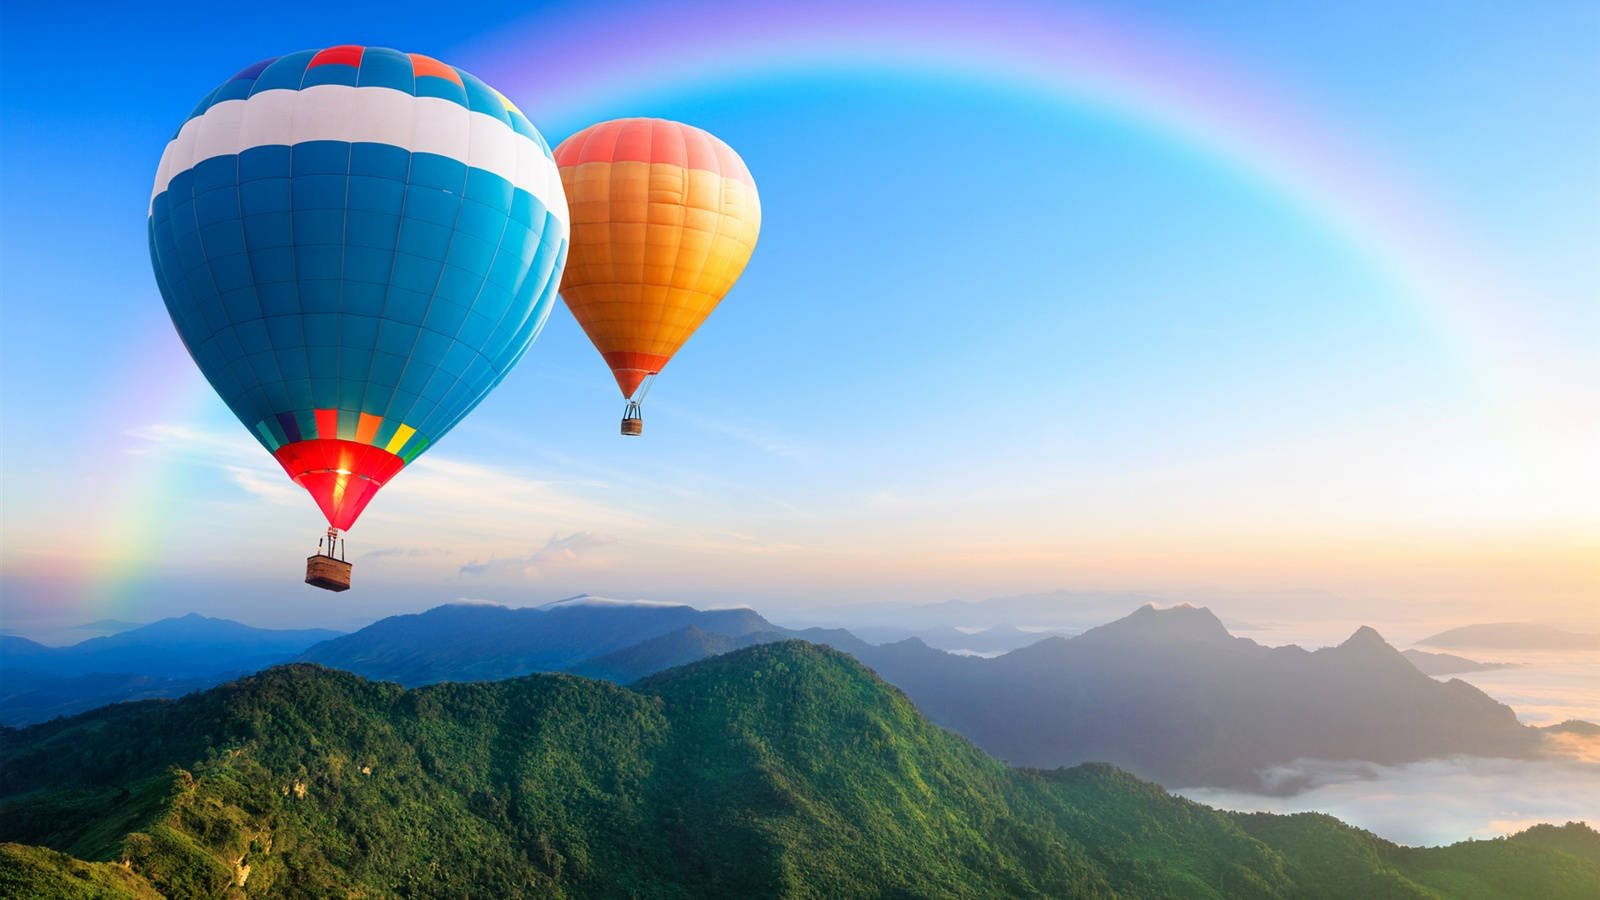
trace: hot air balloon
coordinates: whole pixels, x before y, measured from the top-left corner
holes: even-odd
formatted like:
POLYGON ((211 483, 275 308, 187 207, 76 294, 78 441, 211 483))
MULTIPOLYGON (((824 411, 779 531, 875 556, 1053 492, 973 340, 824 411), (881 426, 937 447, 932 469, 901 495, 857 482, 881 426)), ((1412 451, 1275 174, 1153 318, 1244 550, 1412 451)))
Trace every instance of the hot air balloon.
POLYGON ((624 436, 642 433, 641 402, 653 379, 724 297, 743 271, 755 246, 760 226, 760 205, 753 179, 740 157, 720 139, 692 126, 660 119, 630 118, 599 123, 574 134, 556 148, 555 156, 573 215, 572 250, 560 289, 566 304, 608 364, 627 403, 621 429, 624 436))
POLYGON ((202 373, 247 429, 313 497, 328 521, 327 542, 308 562, 307 583, 342 591, 350 582, 338 532, 350 529, 377 491, 474 408, 529 348, 551 310, 567 252, 569 217, 553 155, 538 131, 505 97, 467 73, 426 56, 373 47, 340 46, 294 53, 249 66, 208 94, 183 123, 161 157, 149 209, 149 244, 156 280, 178 334, 202 373))

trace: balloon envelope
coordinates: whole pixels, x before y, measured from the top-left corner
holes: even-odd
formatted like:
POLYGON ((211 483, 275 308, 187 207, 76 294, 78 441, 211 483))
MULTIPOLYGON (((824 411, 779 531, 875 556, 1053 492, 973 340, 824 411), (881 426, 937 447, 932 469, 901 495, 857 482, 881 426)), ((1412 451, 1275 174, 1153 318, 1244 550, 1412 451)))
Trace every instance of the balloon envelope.
POLYGON ((612 370, 624 397, 631 397, 646 376, 660 371, 729 291, 746 266, 759 234, 761 212, 754 182, 744 162, 727 144, 699 128, 660 119, 632 118, 599 123, 576 133, 558 146, 555 155, 573 215, 572 251, 560 291, 568 306, 612 370))
POLYGON ((469 412, 521 357, 541 329, 555 297, 568 246, 568 212, 551 151, 536 129, 503 96, 469 74, 428 57, 372 47, 342 46, 294 53, 250 66, 212 91, 191 113, 162 155, 149 207, 149 243, 156 279, 177 331, 206 378, 250 432, 315 499, 333 528, 349 528, 379 488, 469 412))

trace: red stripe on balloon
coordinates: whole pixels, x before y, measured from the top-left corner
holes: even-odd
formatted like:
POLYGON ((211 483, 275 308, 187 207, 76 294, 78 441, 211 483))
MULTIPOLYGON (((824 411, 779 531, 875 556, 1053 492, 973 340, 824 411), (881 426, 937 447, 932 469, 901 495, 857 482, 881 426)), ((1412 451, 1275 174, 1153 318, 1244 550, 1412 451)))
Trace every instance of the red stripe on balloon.
POLYGON ((657 119, 636 118, 609 121, 594 125, 575 134, 559 145, 553 153, 558 167, 564 168, 595 162, 640 162, 681 166, 685 168, 708 171, 754 185, 753 178, 739 156, 724 143, 703 130, 680 123, 657 119))
POLYGON ((428 76, 444 78, 464 87, 463 82, 458 72, 448 65, 430 57, 420 54, 408 54, 412 62, 415 77, 423 77, 428 76))
POLYGON ((359 67, 365 47, 357 45, 342 45, 328 48, 318 52, 307 65, 307 69, 321 65, 332 64, 344 64, 359 67))
POLYGON ((275 451, 274 456, 290 477, 310 493, 332 527, 344 530, 350 528, 380 488, 405 466, 401 458, 380 448, 345 440, 319 438, 286 444, 275 451))

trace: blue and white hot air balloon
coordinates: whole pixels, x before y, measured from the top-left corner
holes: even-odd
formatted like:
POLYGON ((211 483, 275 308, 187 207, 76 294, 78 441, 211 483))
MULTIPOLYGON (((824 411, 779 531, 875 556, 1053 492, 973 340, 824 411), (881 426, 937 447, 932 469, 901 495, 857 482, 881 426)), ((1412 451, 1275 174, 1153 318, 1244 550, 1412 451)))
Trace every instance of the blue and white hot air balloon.
POLYGON ((206 378, 250 431, 315 499, 333 529, 349 529, 379 488, 471 411, 521 357, 543 326, 555 299, 568 249, 569 215, 550 147, 527 119, 499 93, 467 73, 428 57, 372 47, 339 46, 294 53, 250 66, 212 91, 192 112, 162 155, 150 205, 149 242, 156 279, 178 333, 206 378))

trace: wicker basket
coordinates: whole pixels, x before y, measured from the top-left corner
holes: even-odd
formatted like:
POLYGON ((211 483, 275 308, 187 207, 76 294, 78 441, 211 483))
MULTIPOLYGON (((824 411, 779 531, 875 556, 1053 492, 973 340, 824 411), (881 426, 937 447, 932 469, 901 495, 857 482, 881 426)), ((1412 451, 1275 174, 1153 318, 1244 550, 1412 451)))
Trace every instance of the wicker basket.
POLYGON ((341 592, 350 589, 352 564, 321 553, 307 558, 305 583, 330 591, 341 592))
POLYGON ((634 418, 630 417, 621 419, 621 425, 620 434, 628 436, 638 436, 642 434, 642 418, 634 418))

